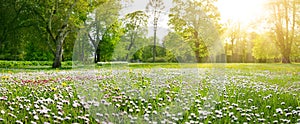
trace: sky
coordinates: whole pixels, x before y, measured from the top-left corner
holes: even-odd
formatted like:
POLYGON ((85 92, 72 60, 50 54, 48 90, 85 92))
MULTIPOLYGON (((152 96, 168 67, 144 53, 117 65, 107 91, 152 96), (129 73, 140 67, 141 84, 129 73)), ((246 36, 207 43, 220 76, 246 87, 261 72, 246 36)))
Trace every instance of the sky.
MULTIPOLYGON (((252 21, 259 17, 265 15, 264 4, 267 0, 219 0, 216 4, 221 14, 221 23, 226 23, 229 19, 233 22, 238 22, 242 25, 247 25, 252 21)), ((166 35, 167 35, 169 29, 167 24, 168 22, 168 16, 169 10, 172 6, 172 0, 164 0, 165 5, 165 9, 163 15, 160 17, 158 25, 158 31, 157 35, 159 39, 161 39, 166 35)), ((133 0, 135 1, 126 8, 121 11, 121 15, 126 15, 124 14, 129 13, 138 10, 145 10, 148 0, 133 0)), ((149 19, 150 23, 149 24, 148 36, 153 36, 153 23, 152 19, 149 19)))

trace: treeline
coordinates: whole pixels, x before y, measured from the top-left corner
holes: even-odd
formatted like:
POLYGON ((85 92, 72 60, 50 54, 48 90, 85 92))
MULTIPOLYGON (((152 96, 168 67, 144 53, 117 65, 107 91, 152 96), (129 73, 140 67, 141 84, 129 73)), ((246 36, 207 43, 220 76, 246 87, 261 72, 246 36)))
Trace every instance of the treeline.
MULTIPOLYGON (((220 24, 220 14, 215 4, 216 0, 200 0, 196 1, 184 0, 174 0, 174 6, 170 9, 170 13, 163 15, 164 4, 162 0, 150 0, 146 7, 147 11, 135 11, 121 16, 120 11, 131 1, 109 0, 91 0, 87 1, 79 0, 1 0, 0 5, 0 60, 52 61, 53 63, 52 67, 56 68, 61 66, 61 61, 78 61, 84 63, 92 63, 104 61, 119 61, 142 62, 170 62, 282 62, 286 63, 295 62, 299 62, 300 50, 300 32, 298 27, 300 26, 299 11, 299 3, 294 0, 277 0, 269 3, 273 9, 270 9, 270 17, 266 17, 268 26, 264 32, 258 33, 254 31, 250 32, 242 28, 235 23, 220 24), (148 37, 148 24, 152 24, 156 27, 160 16, 169 16, 169 24, 170 32, 164 38, 158 39, 154 33, 152 37, 148 37), (271 19, 276 21, 267 21, 271 19)), ((161 29, 156 28, 154 32, 161 29)), ((262 25, 255 25, 258 27, 262 25)))

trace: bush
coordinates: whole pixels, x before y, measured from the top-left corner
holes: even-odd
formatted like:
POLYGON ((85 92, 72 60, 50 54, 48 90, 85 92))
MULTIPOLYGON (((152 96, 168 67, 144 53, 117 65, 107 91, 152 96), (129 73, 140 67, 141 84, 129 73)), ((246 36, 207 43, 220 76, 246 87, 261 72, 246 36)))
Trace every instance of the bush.
MULTIPOLYGON (((53 62, 51 61, 0 61, 0 68, 23 68, 30 67, 45 66, 52 66, 53 62)), ((67 62, 62 62, 62 66, 72 66, 72 61, 65 61, 67 62)))

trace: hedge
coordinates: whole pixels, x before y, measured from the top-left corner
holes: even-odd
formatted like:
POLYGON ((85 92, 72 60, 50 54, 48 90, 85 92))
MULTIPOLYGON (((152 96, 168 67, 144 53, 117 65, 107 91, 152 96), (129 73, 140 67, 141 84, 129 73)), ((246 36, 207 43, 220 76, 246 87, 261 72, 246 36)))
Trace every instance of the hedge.
MULTIPOLYGON (((0 68, 21 68, 28 67, 43 66, 52 66, 53 62, 51 61, 0 61, 0 68)), ((65 61, 67 62, 62 62, 62 66, 72 66, 72 61, 65 61)))

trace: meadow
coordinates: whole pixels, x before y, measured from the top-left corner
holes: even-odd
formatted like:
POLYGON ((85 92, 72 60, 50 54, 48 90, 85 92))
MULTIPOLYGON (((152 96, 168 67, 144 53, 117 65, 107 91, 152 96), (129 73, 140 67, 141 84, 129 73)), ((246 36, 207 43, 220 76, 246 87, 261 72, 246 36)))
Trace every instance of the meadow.
POLYGON ((238 64, 232 63, 230 64, 131 64, 124 66, 111 66, 90 68, 64 69, 8 69, 0 69, 0 123, 29 123, 33 124, 40 123, 114 123, 178 123, 176 124, 221 123, 300 123, 300 64, 238 64))

